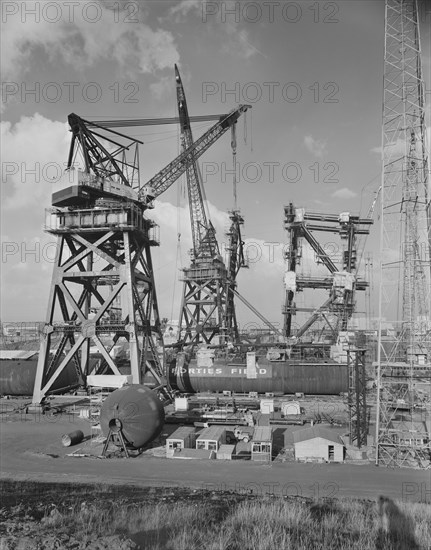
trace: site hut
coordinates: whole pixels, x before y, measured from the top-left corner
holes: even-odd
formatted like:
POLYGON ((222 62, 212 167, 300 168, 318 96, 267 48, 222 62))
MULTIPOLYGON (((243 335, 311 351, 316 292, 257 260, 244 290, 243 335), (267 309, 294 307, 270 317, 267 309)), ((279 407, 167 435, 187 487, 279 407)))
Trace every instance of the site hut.
POLYGON ((261 462, 270 462, 272 458, 272 431, 271 427, 267 426, 257 426, 254 431, 251 449, 251 460, 261 462))
POLYGON ((333 430, 315 426, 293 432, 295 455, 295 459, 299 461, 336 462, 343 462, 345 448, 340 436, 333 430))
POLYGON ((172 456, 176 451, 188 448, 194 448, 196 440, 196 431, 194 427, 190 426, 181 426, 172 434, 166 439, 166 456, 172 456))
POLYGON ((196 449, 213 450, 217 452, 221 445, 226 443, 226 428, 222 426, 211 426, 204 429, 199 435, 196 440, 196 449))

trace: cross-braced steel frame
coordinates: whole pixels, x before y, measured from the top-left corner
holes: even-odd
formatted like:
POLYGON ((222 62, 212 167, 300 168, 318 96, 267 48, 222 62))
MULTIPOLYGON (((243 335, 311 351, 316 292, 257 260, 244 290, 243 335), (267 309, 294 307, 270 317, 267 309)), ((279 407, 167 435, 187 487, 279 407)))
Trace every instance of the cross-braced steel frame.
POLYGON ((351 445, 355 444, 358 448, 367 445, 368 425, 368 415, 366 399, 366 349, 353 348, 351 346, 347 351, 347 363, 349 380, 348 395, 349 421, 350 434, 349 439, 351 445))
POLYGON ((430 233, 431 228, 430 209, 430 195, 425 125, 424 84, 422 75, 418 9, 416 0, 386 0, 385 21, 384 87, 382 141, 381 259, 379 311, 378 388, 376 430, 376 463, 389 466, 412 466, 426 468, 431 465, 431 444, 428 424, 430 419, 431 330, 430 233))
POLYGON ((284 333, 286 337, 295 336, 301 339, 318 320, 323 319, 331 330, 335 340, 340 330, 345 331, 354 310, 355 300, 355 291, 367 289, 367 282, 356 277, 357 269, 357 260, 356 241, 357 235, 365 235, 369 233, 368 226, 374 222, 369 218, 360 219, 358 216, 347 213, 345 217, 342 215, 308 212, 291 204, 284 207, 285 216, 284 224, 288 234, 288 243, 285 254, 286 274, 285 282, 286 288, 285 302, 282 311, 284 315, 284 333), (324 265, 329 272, 327 276, 301 276, 297 272, 301 259, 301 243, 304 238, 314 252, 316 263, 324 265), (296 293, 306 289, 323 289, 329 291, 329 298, 318 308, 298 308, 294 302, 296 293), (334 233, 339 235, 344 246, 341 269, 329 251, 322 246, 314 235, 315 231, 334 233), (309 317, 294 333, 292 329, 293 316, 300 311, 312 313, 309 317))
POLYGON ((180 317, 180 322, 182 327, 182 340, 183 344, 209 343, 213 342, 214 338, 225 333, 225 316, 227 296, 227 271, 224 264, 213 260, 204 265, 202 261, 183 270, 184 274, 182 278, 184 286, 180 317))
POLYGON ((50 210, 50 224, 46 229, 52 234, 57 235, 57 253, 53 273, 44 335, 41 341, 33 399, 34 404, 40 404, 50 392, 55 381, 65 368, 75 368, 81 382, 85 386, 87 376, 91 374, 121 374, 111 352, 121 338, 127 341, 130 354, 130 373, 135 384, 141 384, 146 374, 150 372, 156 387, 166 393, 166 384, 160 352, 161 336, 160 323, 153 274, 150 246, 158 244, 153 234, 154 224, 144 217, 142 210, 137 205, 120 203, 94 209, 64 210, 54 209, 50 210), (90 346, 96 346, 99 357, 98 363, 90 362, 90 346))

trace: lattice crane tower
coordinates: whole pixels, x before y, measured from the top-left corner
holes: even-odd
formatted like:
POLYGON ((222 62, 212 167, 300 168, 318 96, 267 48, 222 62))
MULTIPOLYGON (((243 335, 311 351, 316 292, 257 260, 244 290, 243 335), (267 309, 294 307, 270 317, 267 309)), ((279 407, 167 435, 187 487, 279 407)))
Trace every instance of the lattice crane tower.
POLYGON ((385 40, 382 145, 381 255, 379 314, 378 385, 376 435, 376 463, 382 465, 429 467, 431 460, 429 432, 430 410, 431 336, 430 230, 431 226, 430 184, 426 144, 424 86, 421 63, 420 34, 417 0, 386 0, 385 13, 385 40))
MULTIPOLYGON (((186 171, 188 196, 193 246, 191 253, 191 266, 184 269, 182 279, 184 283, 179 324, 182 329, 180 333, 180 341, 186 345, 202 343, 206 344, 225 343, 239 338, 235 311, 234 298, 238 269, 245 265, 243 253, 240 226, 244 221, 236 209, 229 215, 232 222, 229 232, 229 270, 221 256, 215 230, 207 210, 205 191, 199 166, 197 160, 189 165, 186 171)), ((192 132, 185 93, 178 67, 175 65, 175 73, 178 109, 180 124, 182 150, 186 150, 193 142, 192 132)), ((234 123, 231 127, 234 133, 234 123)))
POLYGON ((64 370, 74 368, 80 385, 86 386, 87 375, 112 373, 117 376, 121 374, 115 358, 115 348, 121 338, 125 340, 130 359, 130 373, 134 383, 142 383, 146 374, 151 374, 157 390, 167 399, 172 396, 166 379, 160 323, 150 248, 158 243, 156 224, 146 217, 146 210, 153 207, 153 200, 166 190, 214 143, 232 126, 248 106, 241 105, 227 114, 208 118, 219 120, 196 141, 190 144, 173 160, 144 185, 140 185, 138 141, 109 128, 116 126, 132 126, 159 123, 177 123, 177 120, 140 119, 98 123, 86 121, 75 114, 68 115, 72 135, 67 169, 52 194, 52 208, 48 210, 46 230, 57 237, 57 253, 54 267, 44 332, 41 343, 33 396, 33 404, 41 404, 52 391, 53 385, 64 370), (75 159, 81 155, 80 169, 75 169, 75 159), (90 347, 97 348, 97 353, 90 352, 90 347))

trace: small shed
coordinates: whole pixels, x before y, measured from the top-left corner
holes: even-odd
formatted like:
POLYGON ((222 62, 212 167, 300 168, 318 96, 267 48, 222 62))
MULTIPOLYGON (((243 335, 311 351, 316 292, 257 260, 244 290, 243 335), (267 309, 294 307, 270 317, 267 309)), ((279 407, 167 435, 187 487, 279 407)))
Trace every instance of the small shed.
POLYGON ((166 439, 166 456, 172 456, 177 449, 194 448, 196 440, 196 431, 194 427, 188 426, 181 426, 173 433, 166 439))
POLYGON ((256 426, 254 432, 253 439, 251 447, 251 460, 255 461, 264 462, 270 462, 272 458, 272 431, 271 427, 267 426, 256 426))
POLYGON ((228 460, 232 460, 232 455, 234 454, 235 446, 236 445, 221 444, 217 452, 217 459, 228 460))
POLYGON ((219 446, 226 443, 226 428, 222 426, 218 426, 214 425, 204 429, 199 435, 196 440, 196 449, 202 449, 218 451, 219 446))
POLYGON ((343 462, 344 458, 344 445, 338 433, 332 430, 317 426, 299 430, 293 433, 295 453, 296 460, 303 461, 311 461, 343 462))

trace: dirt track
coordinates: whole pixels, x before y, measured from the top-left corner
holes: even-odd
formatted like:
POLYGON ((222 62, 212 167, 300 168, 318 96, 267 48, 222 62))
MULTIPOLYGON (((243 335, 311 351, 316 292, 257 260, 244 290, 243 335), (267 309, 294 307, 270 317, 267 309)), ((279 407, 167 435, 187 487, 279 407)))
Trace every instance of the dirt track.
POLYGON ((97 483, 132 484, 143 487, 188 487, 199 489, 234 490, 238 492, 259 494, 270 493, 285 495, 311 497, 346 497, 374 499, 381 494, 394 499, 429 502, 431 497, 429 477, 427 472, 415 470, 378 468, 374 465, 324 464, 320 465, 289 463, 275 463, 264 465, 241 461, 228 462, 224 461, 172 460, 144 455, 134 459, 71 458, 65 455, 80 446, 66 448, 61 445, 61 435, 81 428, 85 435, 90 435, 90 426, 86 421, 64 415, 49 418, 24 415, 9 422, 3 414, 1 425, 1 475, 3 479, 97 483))

